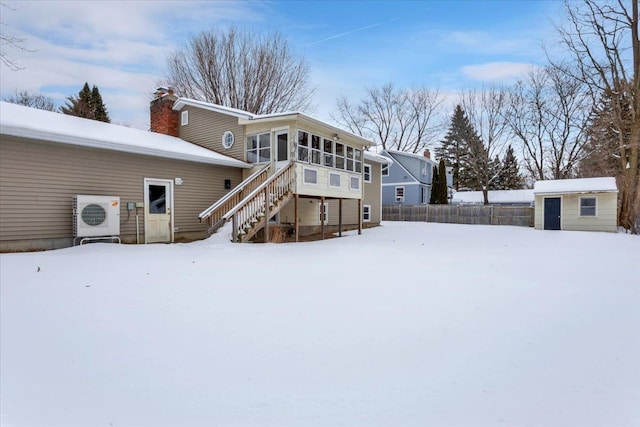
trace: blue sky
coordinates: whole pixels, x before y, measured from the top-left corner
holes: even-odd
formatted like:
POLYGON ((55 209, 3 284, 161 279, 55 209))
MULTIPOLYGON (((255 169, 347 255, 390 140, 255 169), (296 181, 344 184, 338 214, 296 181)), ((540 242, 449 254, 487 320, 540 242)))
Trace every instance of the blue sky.
POLYGON ((110 2, 76 1, 5 1, 2 13, 2 32, 24 38, 27 52, 3 47, 3 51, 24 69, 17 71, 0 68, 0 90, 3 98, 21 90, 41 92, 63 105, 66 96, 75 95, 86 81, 99 87, 114 122, 144 129, 148 129, 148 103, 155 88, 164 80, 166 55, 187 43, 190 37, 215 26, 233 25, 259 32, 282 31, 295 52, 304 56, 310 64, 312 83, 316 88, 313 116, 328 121, 338 95, 358 102, 366 87, 379 87, 391 81, 398 88, 423 87, 440 90, 454 104, 458 91, 493 83, 509 83, 523 75, 530 66, 543 64, 545 60, 540 44, 544 42, 553 47, 553 20, 559 18, 561 1, 453 1, 287 1, 189 2, 153 1, 110 2))

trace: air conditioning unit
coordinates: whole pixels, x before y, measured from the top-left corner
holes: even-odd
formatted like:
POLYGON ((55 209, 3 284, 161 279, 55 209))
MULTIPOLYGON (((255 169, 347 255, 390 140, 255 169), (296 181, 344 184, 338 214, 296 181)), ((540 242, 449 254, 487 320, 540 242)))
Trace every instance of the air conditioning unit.
POLYGON ((120 233, 120 198, 116 196, 77 195, 73 197, 73 233, 74 237, 118 236, 120 233))

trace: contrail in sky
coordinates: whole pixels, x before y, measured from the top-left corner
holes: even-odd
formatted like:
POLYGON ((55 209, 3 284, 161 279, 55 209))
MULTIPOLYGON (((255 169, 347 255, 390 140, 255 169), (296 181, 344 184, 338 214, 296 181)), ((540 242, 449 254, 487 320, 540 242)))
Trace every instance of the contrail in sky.
POLYGON ((327 41, 335 39, 358 32, 377 27, 397 20, 400 18, 395 18, 388 21, 369 25, 367 26, 352 30, 335 35, 334 35, 311 43, 307 45, 310 46, 321 43, 327 41))

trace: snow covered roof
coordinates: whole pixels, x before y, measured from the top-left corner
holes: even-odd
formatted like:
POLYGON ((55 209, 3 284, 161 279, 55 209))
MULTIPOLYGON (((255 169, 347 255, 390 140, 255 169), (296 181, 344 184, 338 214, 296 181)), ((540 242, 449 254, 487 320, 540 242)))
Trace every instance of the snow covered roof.
POLYGON ((5 102, 0 102, 0 134, 36 139, 59 143, 153 156, 202 163, 245 168, 250 168, 251 165, 230 157, 215 152, 183 140, 179 138, 108 123, 92 120, 26 107, 5 102))
POLYGON ((364 159, 367 160, 378 163, 385 164, 392 164, 394 163, 392 159, 378 154, 367 151, 365 151, 364 154, 364 159))
POLYGON ((375 145, 373 142, 361 136, 336 127, 299 111, 292 111, 258 115, 245 111, 216 104, 204 102, 186 98, 178 98, 173 106, 173 110, 178 110, 188 105, 237 117, 239 124, 247 124, 255 122, 266 121, 281 120, 287 118, 294 120, 300 118, 330 129, 334 132, 339 134, 346 135, 358 140, 366 146, 371 146, 375 145))
POLYGON ((233 116, 240 118, 251 119, 257 116, 253 114, 242 110, 196 100, 185 98, 178 98, 173 105, 173 110, 178 110, 184 107, 185 105, 192 106, 233 116))
POLYGON ((388 150, 383 150, 385 151, 389 154, 393 156, 399 155, 417 159, 424 160, 429 161, 427 162, 437 163, 435 160, 429 157, 425 157, 424 155, 419 154, 400 151, 386 149, 388 150))
POLYGON ((585 178, 575 179, 553 180, 536 181, 534 185, 534 194, 571 193, 609 192, 616 192, 618 191, 614 177, 602 177, 600 178, 585 178))
MULTIPOLYGON (((533 190, 493 190, 488 192, 488 199, 490 204, 513 204, 517 203, 522 204, 534 202, 534 197, 533 190)), ((484 202, 483 191, 461 191, 454 193, 452 203, 457 204, 483 204, 484 202)))

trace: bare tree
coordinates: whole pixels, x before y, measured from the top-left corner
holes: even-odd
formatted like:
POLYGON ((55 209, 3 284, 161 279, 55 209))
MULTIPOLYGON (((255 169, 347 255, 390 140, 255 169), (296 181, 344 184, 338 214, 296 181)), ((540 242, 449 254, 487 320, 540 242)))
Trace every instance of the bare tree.
POLYGON ((29 107, 44 110, 51 111, 55 111, 55 104, 52 98, 46 96, 39 93, 33 93, 26 91, 22 91, 18 92, 17 89, 14 94, 4 98, 4 101, 29 107))
POLYGON ((308 110, 311 106, 311 98, 313 91, 309 84, 310 74, 309 67, 306 61, 292 52, 287 42, 280 33, 276 33, 260 36, 232 28, 228 30, 214 30, 203 32, 192 38, 188 46, 174 52, 168 59, 168 81, 180 95, 246 111, 256 114, 262 114, 294 110, 308 110))
POLYGON ((356 134, 372 139, 383 148, 416 153, 430 146, 442 128, 440 117, 443 102, 443 98, 437 90, 431 90, 424 88, 401 90, 396 90, 393 84, 389 83, 380 88, 367 88, 365 97, 357 104, 352 104, 344 96, 337 99, 337 114, 331 117, 340 124, 356 134))
POLYGON ((501 162, 492 160, 502 155, 506 148, 509 134, 507 123, 503 116, 507 101, 507 91, 500 87, 492 86, 476 90, 463 91, 462 100, 462 108, 466 113, 472 126, 477 134, 477 138, 472 138, 467 145, 463 163, 463 167, 469 169, 466 173, 470 173, 475 179, 484 196, 484 204, 488 204, 488 191, 501 175, 501 162))
POLYGON ((542 180, 551 178, 562 179, 574 177, 579 161, 583 155, 587 138, 586 131, 592 104, 585 83, 568 76, 566 66, 557 65, 530 70, 526 79, 518 82, 513 88, 504 115, 514 136, 521 143, 525 166, 532 178, 542 180))
POLYGON ((640 89, 640 50, 638 0, 609 0, 605 1, 585 0, 578 2, 565 0, 565 8, 568 18, 564 25, 557 28, 562 43, 572 57, 577 70, 571 76, 587 85, 595 102, 603 96, 610 96, 610 107, 611 127, 617 136, 618 154, 618 182, 620 202, 618 221, 620 225, 636 234, 640 233, 640 89))
MULTIPOLYGON (((7 47, 24 51, 29 51, 24 45, 26 39, 7 34, 4 29, 5 25, 4 22, 0 22, 0 62, 13 71, 23 70, 23 68, 18 65, 15 60, 11 59, 7 54, 6 49, 7 47)), ((11 7, 7 6, 4 2, 0 2, 0 9, 7 9, 14 11, 11 7)))

